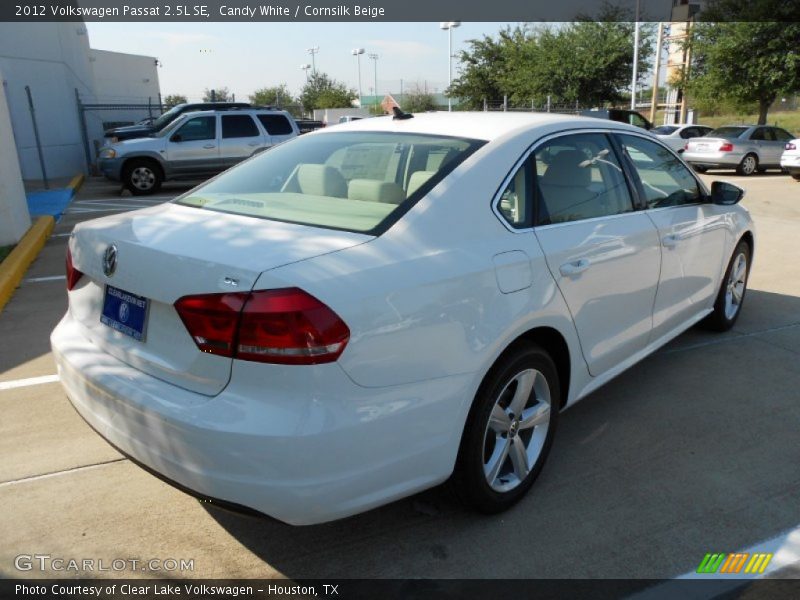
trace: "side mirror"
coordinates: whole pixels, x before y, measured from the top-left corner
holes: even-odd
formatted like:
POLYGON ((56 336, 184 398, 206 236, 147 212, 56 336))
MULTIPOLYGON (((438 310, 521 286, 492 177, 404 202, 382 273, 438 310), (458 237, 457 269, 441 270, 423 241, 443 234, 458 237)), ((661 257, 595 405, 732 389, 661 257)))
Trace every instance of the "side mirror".
POLYGON ((170 141, 175 142, 181 142, 182 140, 181 135, 177 133, 170 138, 170 141))
POLYGON ((711 188, 711 203, 719 205, 735 205, 745 196, 745 190, 733 184, 722 181, 713 181, 711 188))

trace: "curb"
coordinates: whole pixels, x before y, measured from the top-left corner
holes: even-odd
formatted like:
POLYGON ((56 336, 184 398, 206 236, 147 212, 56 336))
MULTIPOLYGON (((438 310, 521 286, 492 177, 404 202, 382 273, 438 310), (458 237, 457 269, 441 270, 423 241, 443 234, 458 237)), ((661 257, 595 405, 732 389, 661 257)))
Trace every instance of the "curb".
POLYGON ((70 180, 66 187, 72 189, 72 195, 74 196, 79 191, 85 180, 84 174, 79 174, 75 176, 70 180))
POLYGON ((53 216, 44 216, 36 219, 33 224, 14 249, 0 264, 0 312, 11 297, 22 279, 28 267, 38 255, 53 229, 55 222, 53 216))

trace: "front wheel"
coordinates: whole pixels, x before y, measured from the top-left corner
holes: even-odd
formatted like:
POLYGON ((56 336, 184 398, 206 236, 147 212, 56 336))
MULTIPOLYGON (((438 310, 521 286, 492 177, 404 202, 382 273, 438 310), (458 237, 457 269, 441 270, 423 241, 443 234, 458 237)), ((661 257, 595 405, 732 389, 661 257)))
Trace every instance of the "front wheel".
POLYGON ((749 154, 744 157, 740 163, 737 168, 737 173, 744 176, 750 176, 758 170, 758 161, 757 157, 753 154, 749 154))
POLYGON ((525 495, 542 469, 552 443, 559 410, 560 384, 555 364, 547 352, 532 343, 515 347, 506 353, 489 373, 478 391, 464 431, 452 482, 459 497, 467 504, 485 513, 497 513, 509 508, 525 495))
POLYGON ((740 241, 735 250, 726 271, 715 303, 713 312, 705 319, 704 323, 708 328, 718 331, 726 331, 732 328, 739 316, 746 292, 747 282, 749 273, 751 252, 749 245, 744 241, 740 241))
POLYGON ((144 160, 133 160, 126 164, 123 175, 123 181, 127 189, 134 195, 149 195, 155 193, 160 189, 163 179, 159 166, 152 160, 142 159, 144 160))

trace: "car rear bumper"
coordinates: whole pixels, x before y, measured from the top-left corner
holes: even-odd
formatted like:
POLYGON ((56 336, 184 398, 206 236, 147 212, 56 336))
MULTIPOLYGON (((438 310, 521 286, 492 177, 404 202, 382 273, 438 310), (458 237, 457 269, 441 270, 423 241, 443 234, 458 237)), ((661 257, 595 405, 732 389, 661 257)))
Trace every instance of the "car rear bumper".
POLYGON ((800 173, 800 154, 794 155, 786 155, 784 154, 781 158, 780 164, 781 168, 786 169, 789 173, 794 174, 800 173))
POLYGON ((387 388, 364 388, 353 383, 336 363, 309 367, 284 367, 234 361, 231 384, 213 399, 156 379, 108 355, 85 337, 81 327, 68 313, 50 336, 60 379, 72 404, 89 425, 119 450, 155 472, 198 495, 238 505, 295 525, 319 523, 355 514, 443 482, 452 472, 465 417, 474 391, 475 376, 464 375, 387 388))
POLYGON ((739 153, 700 152, 699 152, 685 150, 681 156, 685 161, 693 165, 710 168, 736 168, 742 160, 743 154, 739 153))

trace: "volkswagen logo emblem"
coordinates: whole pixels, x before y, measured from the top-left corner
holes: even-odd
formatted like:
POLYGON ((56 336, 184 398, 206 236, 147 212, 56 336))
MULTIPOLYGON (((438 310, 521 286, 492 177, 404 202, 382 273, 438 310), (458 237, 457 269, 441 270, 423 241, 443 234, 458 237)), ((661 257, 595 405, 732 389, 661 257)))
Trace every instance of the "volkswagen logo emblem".
POLYGON ((117 248, 114 244, 110 244, 106 249, 103 255, 102 265, 104 274, 108 277, 110 277, 114 274, 117 264, 117 248))

